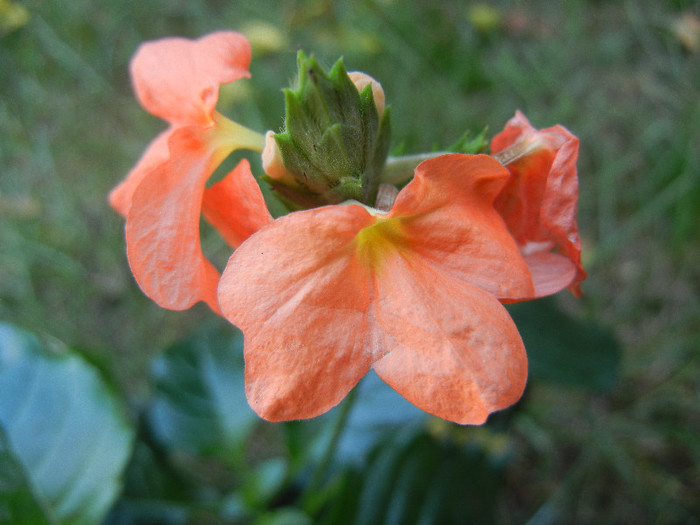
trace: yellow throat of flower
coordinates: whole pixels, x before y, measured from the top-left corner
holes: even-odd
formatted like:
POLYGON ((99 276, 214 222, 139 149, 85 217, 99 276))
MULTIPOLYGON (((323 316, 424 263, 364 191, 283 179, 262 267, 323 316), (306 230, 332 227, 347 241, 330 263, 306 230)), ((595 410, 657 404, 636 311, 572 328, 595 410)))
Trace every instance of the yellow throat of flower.
POLYGON ((356 253, 359 261, 365 264, 370 271, 381 272, 387 260, 393 255, 406 256, 409 251, 408 241, 403 229, 400 218, 389 218, 378 216, 373 224, 358 233, 355 240, 356 253))

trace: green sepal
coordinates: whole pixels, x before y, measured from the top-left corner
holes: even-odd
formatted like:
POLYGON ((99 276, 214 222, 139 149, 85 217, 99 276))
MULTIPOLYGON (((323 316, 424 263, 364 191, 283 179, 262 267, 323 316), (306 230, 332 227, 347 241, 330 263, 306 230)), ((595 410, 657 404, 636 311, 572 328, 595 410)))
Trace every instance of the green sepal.
POLYGON ((268 183, 273 190, 277 198, 291 211, 296 211, 321 206, 326 204, 321 195, 313 192, 306 186, 293 187, 279 180, 278 180, 265 175, 260 178, 268 183))
POLYGON ((381 182, 381 177, 388 154, 390 146, 391 131, 390 118, 390 107, 386 106, 384 110, 370 157, 371 160, 362 178, 363 197, 362 201, 369 204, 374 204, 379 186, 381 182))
POLYGON ((324 196, 324 200, 327 202, 341 202, 347 200, 353 200, 362 201, 363 190, 361 180, 355 177, 342 177, 336 186, 330 189, 324 196))
POLYGON ((274 135, 285 168, 294 178, 295 184, 266 179, 284 200, 290 201, 303 208, 341 202, 352 198, 373 205, 379 183, 379 175, 387 156, 390 136, 389 113, 386 109, 380 120, 370 85, 360 93, 349 77, 341 58, 327 74, 313 56, 308 57, 300 51, 297 59, 299 72, 297 88, 284 90, 286 109, 284 132, 274 135))

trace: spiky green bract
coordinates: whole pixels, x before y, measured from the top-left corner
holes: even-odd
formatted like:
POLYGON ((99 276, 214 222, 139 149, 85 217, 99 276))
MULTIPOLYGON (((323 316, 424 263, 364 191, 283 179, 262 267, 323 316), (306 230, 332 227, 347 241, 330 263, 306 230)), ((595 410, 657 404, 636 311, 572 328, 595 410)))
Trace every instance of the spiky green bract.
POLYGON ((340 58, 327 74, 312 55, 308 57, 301 50, 298 55, 298 86, 284 91, 286 107, 285 131, 274 136, 285 167, 293 175, 296 185, 266 177, 266 179, 285 201, 290 201, 302 208, 338 203, 351 198, 373 206, 379 183, 379 175, 387 157, 390 135, 389 112, 388 108, 379 116, 370 85, 360 93, 349 77, 340 58))
POLYGON ((455 153, 476 154, 485 152, 489 143, 486 137, 488 129, 485 127, 479 134, 472 136, 471 132, 467 131, 461 136, 459 140, 449 147, 447 151, 455 153))

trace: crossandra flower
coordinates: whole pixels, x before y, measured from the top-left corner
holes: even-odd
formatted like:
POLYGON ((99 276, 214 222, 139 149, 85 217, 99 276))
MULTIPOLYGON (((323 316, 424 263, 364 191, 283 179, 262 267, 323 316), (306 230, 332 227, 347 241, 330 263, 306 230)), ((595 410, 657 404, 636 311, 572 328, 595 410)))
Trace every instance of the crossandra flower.
POLYGON ((250 46, 244 36, 234 32, 217 32, 196 40, 168 38, 143 44, 131 61, 131 76, 136 94, 144 109, 168 122, 169 127, 154 139, 132 171, 110 194, 110 203, 126 220, 127 252, 132 273, 145 294, 165 308, 184 309, 202 299, 217 313, 216 289, 220 274, 201 252, 199 229, 202 213, 234 248, 254 231, 271 220, 258 185, 251 173, 247 161, 243 161, 221 181, 206 189, 206 183, 219 165, 233 150, 243 148, 260 151, 264 140, 262 136, 228 119, 215 111, 220 85, 249 76, 250 46))
POLYGON ((576 297, 581 295, 580 283, 587 277, 581 263, 581 244, 576 220, 578 196, 578 180, 576 164, 579 144, 578 139, 562 126, 555 126, 537 131, 519 110, 501 132, 492 139, 491 148, 492 154, 507 167, 511 175, 495 202, 496 209, 500 212, 517 243, 532 274, 535 290, 535 297, 541 297, 555 293, 567 287, 576 297))
POLYGON ((218 296, 223 315, 242 330, 244 337, 246 395, 252 408, 264 418, 274 421, 315 417, 336 405, 370 369, 408 400, 428 413, 463 424, 482 424, 490 413, 513 404, 522 395, 527 375, 527 359, 519 333, 499 299, 533 296, 531 276, 518 248, 493 204, 509 176, 508 171, 490 156, 452 154, 425 161, 416 168, 414 179, 401 190, 388 213, 352 201, 293 212, 258 230, 234 251, 222 276, 218 296))
POLYGON ((201 300, 243 331, 246 395, 253 410, 270 421, 312 418, 336 406, 370 369, 409 401, 429 413, 462 424, 482 424, 492 412, 511 406, 521 397, 527 378, 527 359, 521 337, 502 303, 542 297, 567 287, 576 294, 585 275, 580 262, 580 245, 575 218, 578 193, 576 166, 578 140, 561 126, 536 131, 519 112, 491 142, 492 155, 445 154, 421 162, 393 163, 400 176, 415 174, 399 192, 386 170, 390 138, 390 111, 379 83, 365 74, 347 73, 341 59, 327 73, 312 56, 299 52, 297 86, 286 90, 284 130, 262 136, 222 116, 215 109, 220 85, 249 76, 250 46, 239 33, 219 32, 194 40, 171 38, 143 44, 131 62, 131 74, 137 96, 144 108, 170 125, 154 140, 125 180, 110 193, 110 204, 126 218, 127 253, 132 272, 143 291, 164 308, 184 309, 201 300), (207 182, 226 156, 239 147, 261 152, 264 180, 291 212, 273 220, 247 162, 242 161, 219 182, 207 188, 207 182), (203 215, 234 249, 222 276, 202 252, 198 228, 203 215))

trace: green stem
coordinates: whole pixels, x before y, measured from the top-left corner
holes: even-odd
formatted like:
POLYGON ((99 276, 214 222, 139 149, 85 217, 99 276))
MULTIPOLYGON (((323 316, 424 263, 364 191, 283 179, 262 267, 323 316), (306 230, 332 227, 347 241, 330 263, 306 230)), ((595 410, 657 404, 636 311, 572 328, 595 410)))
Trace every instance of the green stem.
POLYGON ((408 181, 413 177, 415 168, 423 161, 438 157, 450 153, 445 151, 433 152, 402 156, 388 158, 385 165, 380 178, 382 182, 394 185, 401 184, 408 181))
POLYGON ((313 516, 318 510, 318 500, 314 495, 320 488, 330 468, 340 439, 349 419, 349 416, 357 396, 357 388, 354 388, 348 395, 345 400, 339 407, 339 413, 336 420, 327 446, 311 479, 305 488, 301 498, 301 506, 309 516, 313 516))

